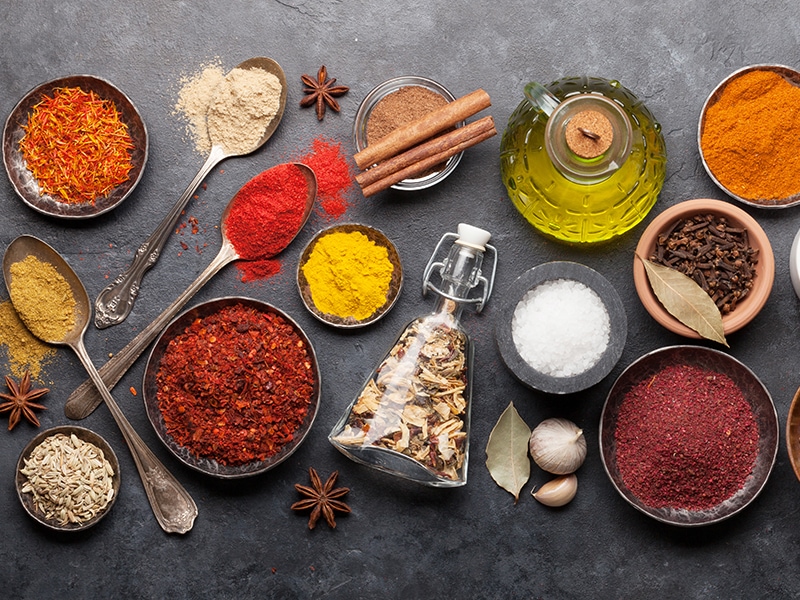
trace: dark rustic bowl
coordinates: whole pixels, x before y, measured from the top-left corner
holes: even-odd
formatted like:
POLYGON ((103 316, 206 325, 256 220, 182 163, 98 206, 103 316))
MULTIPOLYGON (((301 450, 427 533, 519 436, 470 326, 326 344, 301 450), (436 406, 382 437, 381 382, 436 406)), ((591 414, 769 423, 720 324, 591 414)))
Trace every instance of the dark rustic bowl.
POLYGON ((106 80, 88 75, 75 75, 43 83, 26 94, 13 109, 6 121, 3 133, 3 160, 10 182, 23 202, 38 212, 55 217, 67 219, 84 219, 94 217, 112 210, 128 197, 141 179, 148 156, 148 137, 146 127, 137 109, 125 94, 106 80), (41 195, 37 181, 28 169, 18 144, 24 135, 23 126, 27 124, 30 111, 46 95, 50 95, 59 87, 78 87, 86 92, 93 91, 102 99, 112 100, 119 112, 121 120, 126 124, 134 146, 131 155, 132 168, 127 180, 112 190, 107 196, 99 198, 93 203, 72 204, 60 201, 49 195, 41 195))
POLYGON ((598 272, 582 264, 564 261, 557 261, 542 264, 527 271, 516 280, 506 292, 505 299, 501 302, 496 330, 496 337, 501 356, 506 365, 521 382, 536 390, 556 394, 567 394, 584 390, 598 383, 611 372, 621 356, 627 337, 627 318, 621 299, 612 284, 598 272), (569 377, 556 377, 538 371, 520 356, 513 339, 512 320, 516 307, 528 291, 545 282, 559 279, 577 280, 596 292, 604 304, 610 320, 610 336, 608 345, 596 364, 580 374, 569 377))
POLYGON ((326 324, 343 329, 359 328, 373 323, 379 320, 389 312, 396 302, 402 288, 403 280, 403 273, 401 261, 395 246, 380 230, 361 224, 350 223, 337 225, 324 229, 316 234, 312 240, 306 245, 298 262, 297 275, 297 284, 301 298, 305 306, 314 317, 326 324), (348 233, 358 231, 377 245, 386 248, 389 260, 394 268, 387 295, 386 300, 375 312, 365 319, 358 320, 351 317, 344 318, 326 313, 319 310, 314 303, 309 285, 302 268, 308 260, 315 245, 324 236, 334 233, 348 233))
POLYGON ((629 504, 642 513, 664 523, 687 527, 705 525, 722 521, 741 511, 757 497, 766 483, 775 462, 779 441, 779 426, 776 410, 769 392, 756 375, 746 366, 726 353, 700 346, 681 345, 661 348, 644 355, 631 364, 618 378, 609 392, 601 416, 599 436, 599 446, 604 467, 614 487, 629 504), (664 368, 674 364, 685 364, 713 370, 729 377, 739 388, 752 407, 759 432, 758 455, 752 472, 741 489, 730 498, 710 509, 694 511, 651 507, 643 503, 625 486, 617 465, 615 433, 620 406, 628 391, 640 382, 651 378, 664 368))
POLYGON ((95 525, 109 513, 119 494, 121 480, 119 462, 113 450, 106 440, 98 434, 86 428, 70 425, 55 427, 39 432, 26 446, 21 453, 17 462, 15 482, 18 496, 23 507, 30 516, 46 527, 53 530, 69 532, 85 530, 95 525), (100 512, 92 518, 82 523, 69 523, 64 525, 49 519, 35 508, 32 494, 22 492, 22 488, 26 481, 26 477, 20 472, 24 467, 24 462, 38 445, 47 438, 58 433, 66 435, 76 435, 79 439, 92 444, 101 450, 113 469, 112 485, 114 490, 114 495, 104 510, 100 512))
POLYGON ((226 479, 241 478, 256 475, 272 469, 292 455, 303 442, 309 432, 317 414, 321 391, 321 379, 319 367, 313 347, 308 337, 296 322, 284 312, 266 303, 254 299, 239 297, 226 297, 212 300, 199 304, 187 310, 173 320, 166 328, 156 342, 148 359, 143 380, 143 398, 147 415, 158 436, 165 445, 181 462, 194 469, 217 478, 226 479), (232 304, 242 304, 266 313, 275 313, 292 325, 307 347, 315 379, 315 384, 308 413, 303 423, 295 433, 292 441, 281 448, 279 452, 264 461, 257 461, 235 466, 225 465, 209 458, 198 457, 179 444, 168 433, 157 401, 157 374, 161 360, 170 341, 179 334, 196 319, 206 317, 232 304))

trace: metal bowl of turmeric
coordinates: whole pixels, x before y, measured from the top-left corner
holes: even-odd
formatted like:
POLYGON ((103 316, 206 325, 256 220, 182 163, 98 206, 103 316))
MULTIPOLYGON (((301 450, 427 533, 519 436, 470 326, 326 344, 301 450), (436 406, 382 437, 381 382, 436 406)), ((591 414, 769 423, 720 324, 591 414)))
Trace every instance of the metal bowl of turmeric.
POLYGON ((40 213, 66 219, 83 219, 97 216, 112 210, 128 197, 141 179, 148 156, 148 137, 145 125, 137 109, 126 95, 108 81, 89 75, 75 75, 43 83, 27 93, 13 109, 6 121, 3 133, 3 160, 10 182, 23 202, 40 213))
POLYGON ((352 223, 336 225, 322 230, 306 246, 298 263, 297 282, 302 301, 311 314, 320 321, 338 328, 358 328, 374 323, 386 315, 394 305, 401 291, 403 280, 401 261, 394 244, 380 231, 365 225, 352 223))
POLYGON ((723 80, 711 93, 703 105, 698 126, 698 145, 703 166, 716 185, 729 196, 749 206, 770 209, 786 208, 800 204, 800 180, 796 177, 800 168, 800 156, 796 151, 796 141, 800 135, 800 124, 794 116, 800 108, 800 72, 790 67, 774 64, 757 64, 738 69, 723 80))

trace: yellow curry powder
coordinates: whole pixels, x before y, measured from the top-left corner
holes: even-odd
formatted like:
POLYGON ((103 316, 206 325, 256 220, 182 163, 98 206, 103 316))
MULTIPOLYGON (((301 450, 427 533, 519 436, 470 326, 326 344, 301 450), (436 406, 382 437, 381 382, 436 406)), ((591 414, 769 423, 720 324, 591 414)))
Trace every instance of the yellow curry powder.
POLYGON ((33 379, 40 379, 42 366, 55 355, 55 348, 42 342, 31 334, 19 317, 11 302, 7 300, 0 303, 0 344, 7 348, 10 373, 19 380, 27 370, 33 379))
POLYGON ((309 285, 313 303, 319 311, 341 318, 351 317, 357 320, 367 319, 385 303, 394 269, 385 247, 377 244, 362 233, 354 232, 334 232, 322 237, 314 244, 307 261, 302 267, 302 271, 309 285))
POLYGON ((800 193, 800 155, 797 151, 797 142, 800 138, 800 87, 793 85, 776 72, 763 70, 753 70, 733 79, 723 89, 717 101, 707 109, 701 142, 704 158, 717 180, 736 195, 749 200, 778 200, 800 193))
POLYGON ((28 329, 38 338, 49 341, 62 341, 74 326, 76 302, 69 284, 66 280, 50 263, 44 262, 32 255, 11 265, 10 295, 15 308, 28 329))

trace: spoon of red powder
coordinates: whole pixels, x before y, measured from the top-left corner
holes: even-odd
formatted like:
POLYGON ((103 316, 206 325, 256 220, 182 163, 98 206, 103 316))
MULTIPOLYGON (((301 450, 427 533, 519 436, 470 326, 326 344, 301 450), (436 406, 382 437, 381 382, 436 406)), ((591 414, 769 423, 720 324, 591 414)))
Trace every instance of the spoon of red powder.
MULTIPOLYGON (((224 266, 236 260, 247 261, 248 267, 245 271, 245 280, 276 272, 280 265, 274 257, 287 247, 302 229, 311 214, 317 191, 316 177, 312 169, 302 163, 284 163, 271 168, 255 176, 240 189, 225 208, 221 220, 222 245, 217 255, 208 266, 182 294, 126 346, 97 370, 110 390, 141 354, 188 301, 224 266)), ((84 419, 99 405, 102 399, 91 380, 86 380, 70 395, 65 406, 65 415, 71 419, 84 419)))

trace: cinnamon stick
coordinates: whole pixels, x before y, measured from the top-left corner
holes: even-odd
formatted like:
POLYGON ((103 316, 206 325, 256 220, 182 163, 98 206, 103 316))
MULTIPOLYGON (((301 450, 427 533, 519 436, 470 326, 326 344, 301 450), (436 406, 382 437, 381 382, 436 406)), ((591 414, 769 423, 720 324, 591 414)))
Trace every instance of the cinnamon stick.
POLYGON ((451 127, 491 105, 490 97, 484 90, 478 89, 439 108, 418 119, 395 130, 375 143, 368 146, 354 155, 354 160, 360 169, 364 169, 385 159, 394 156, 407 149, 451 127))
POLYGON ((429 140, 402 153, 390 158, 371 168, 356 175, 355 178, 359 185, 363 188, 400 170, 408 167, 432 155, 440 153, 482 133, 494 129, 494 122, 492 116, 488 116, 429 140))
POLYGON ((375 167, 357 176, 357 180, 362 187, 363 196, 368 197, 386 189, 400 181, 417 176, 454 155, 497 134, 492 117, 487 117, 469 125, 480 124, 480 126, 471 129, 467 135, 455 136, 463 129, 467 129, 468 125, 457 130, 443 135, 411 149, 386 162, 381 165, 393 162, 394 164, 386 169, 388 173, 372 182, 365 184, 360 181, 359 177, 367 175, 379 167, 375 167), (454 143, 454 138, 461 140, 454 143))

